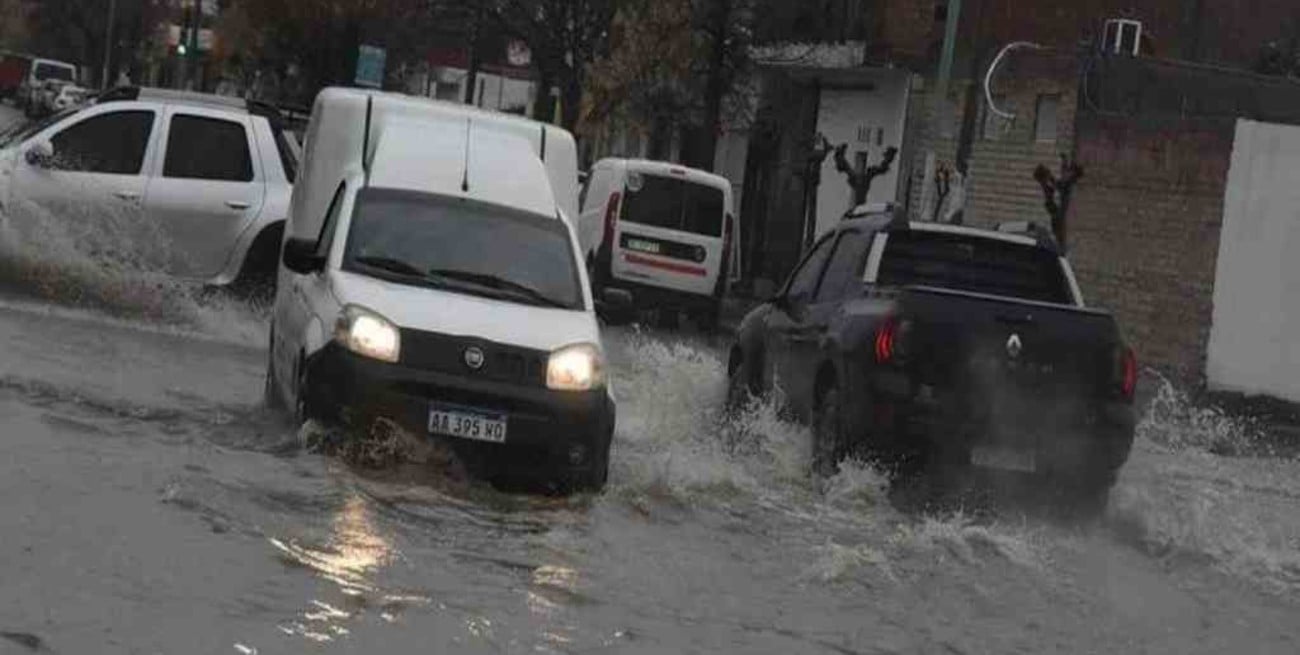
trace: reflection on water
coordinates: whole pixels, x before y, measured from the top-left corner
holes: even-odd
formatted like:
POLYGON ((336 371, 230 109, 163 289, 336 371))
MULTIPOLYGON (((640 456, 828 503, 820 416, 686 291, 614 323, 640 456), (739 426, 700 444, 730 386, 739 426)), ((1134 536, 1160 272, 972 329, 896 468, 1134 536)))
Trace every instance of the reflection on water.
MULTIPOLYGON (((289 561, 317 572, 321 577, 338 585, 340 592, 349 597, 359 597, 379 591, 369 577, 379 568, 391 561, 396 553, 392 546, 378 531, 364 499, 354 494, 348 498, 332 520, 329 542, 324 547, 316 548, 271 537, 270 542, 289 561)), ((328 642, 350 634, 349 629, 340 624, 355 618, 353 613, 314 598, 301 615, 303 620, 278 627, 283 633, 316 642, 328 642)), ((394 618, 386 613, 383 620, 391 622, 394 618)))
POLYGON ((269 539, 272 544, 292 561, 317 571, 326 579, 337 583, 348 595, 375 590, 368 581, 367 574, 387 562, 392 554, 391 546, 376 531, 363 498, 355 495, 347 500, 332 522, 333 533, 327 548, 317 549, 302 545, 294 541, 287 542, 274 538, 269 539))

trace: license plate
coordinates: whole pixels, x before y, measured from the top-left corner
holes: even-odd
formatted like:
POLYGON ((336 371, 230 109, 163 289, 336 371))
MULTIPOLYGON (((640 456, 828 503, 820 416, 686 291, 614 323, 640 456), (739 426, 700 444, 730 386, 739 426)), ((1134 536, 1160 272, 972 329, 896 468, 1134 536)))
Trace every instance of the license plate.
POLYGON ((496 443, 505 443, 507 435, 508 416, 504 414, 459 407, 435 406, 430 409, 428 429, 431 434, 496 443))
POLYGON ((637 239, 629 239, 627 242, 627 249, 653 254, 660 254, 661 251, 660 244, 655 242, 637 239))
POLYGON ((982 468, 1031 473, 1036 472, 1036 457, 1033 450, 1019 449, 990 446, 978 446, 973 449, 971 457, 972 464, 982 468))

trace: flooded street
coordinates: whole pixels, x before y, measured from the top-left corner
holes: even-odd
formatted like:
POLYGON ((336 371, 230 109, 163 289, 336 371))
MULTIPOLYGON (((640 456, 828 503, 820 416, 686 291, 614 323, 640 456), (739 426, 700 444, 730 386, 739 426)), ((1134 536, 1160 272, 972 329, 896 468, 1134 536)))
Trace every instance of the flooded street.
POLYGON ((1197 409, 1153 379, 1151 408, 1104 519, 1078 526, 1009 504, 998 510, 928 514, 898 509, 881 474, 850 463, 821 485, 809 476, 808 433, 762 401, 731 419, 721 413, 726 384, 722 342, 684 335, 611 328, 605 335, 619 409, 609 488, 602 494, 561 498, 501 492, 471 479, 419 439, 388 445, 407 460, 371 468, 321 451, 323 427, 294 428, 261 406, 267 330, 261 311, 104 260, 68 225, 43 214, 4 217, 0 255, 0 428, 7 454, 0 464, 0 653, 269 653, 334 652, 577 653, 1296 653, 1300 646, 1300 461, 1218 457, 1210 445, 1241 430, 1229 420, 1197 409))
POLYGON ((626 331, 608 333, 620 410, 610 487, 603 495, 562 499, 503 494, 434 463, 365 470, 305 448, 311 427, 301 435, 259 407, 265 351, 242 335, 131 323, 9 298, 0 307, 0 404, 8 455, 0 472, 3 590, 0 594, 0 652, 207 653, 384 652, 682 652, 989 653, 1022 652, 1295 653, 1300 642, 1300 462, 1223 459, 1171 441, 1149 424, 1102 523, 1081 528, 1005 511, 995 518, 906 514, 892 508, 879 475, 851 465, 820 490, 807 477, 806 434, 761 404, 729 424, 719 417, 725 369, 713 344, 626 331))

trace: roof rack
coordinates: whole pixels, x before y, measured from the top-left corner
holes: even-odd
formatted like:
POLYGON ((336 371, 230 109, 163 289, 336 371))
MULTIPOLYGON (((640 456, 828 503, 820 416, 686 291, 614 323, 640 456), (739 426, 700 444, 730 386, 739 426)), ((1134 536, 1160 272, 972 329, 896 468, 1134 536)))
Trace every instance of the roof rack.
POLYGON ((1052 231, 1038 222, 1034 221, 1023 220, 1021 221, 1010 221, 998 223, 994 228, 996 232, 1019 234, 1031 237, 1036 241, 1038 246, 1048 249, 1059 254, 1061 250, 1052 231))
POLYGON ((103 92, 96 98, 99 103, 144 100, 153 100, 223 108, 244 111, 249 110, 249 103, 243 98, 151 87, 131 86, 120 86, 103 92))

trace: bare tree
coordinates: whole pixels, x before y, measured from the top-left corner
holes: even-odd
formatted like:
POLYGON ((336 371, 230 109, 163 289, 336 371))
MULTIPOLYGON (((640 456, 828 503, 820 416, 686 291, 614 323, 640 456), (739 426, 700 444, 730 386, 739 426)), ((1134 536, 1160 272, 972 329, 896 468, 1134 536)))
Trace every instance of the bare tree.
POLYGON ((868 166, 862 171, 856 170, 847 159, 846 153, 848 144, 840 144, 835 149, 835 161, 837 170, 845 176, 853 193, 853 203, 854 207, 866 203, 869 192, 874 179, 889 172, 898 154, 898 149, 892 146, 886 149, 880 162, 873 166, 868 166))
POLYGON ((1071 158, 1063 154, 1060 157, 1060 174, 1054 174, 1044 165, 1039 165, 1034 172, 1034 178, 1039 184, 1045 196, 1045 207, 1050 217, 1052 231, 1061 248, 1066 248, 1067 240, 1066 220, 1074 188, 1084 175, 1084 169, 1071 158))

